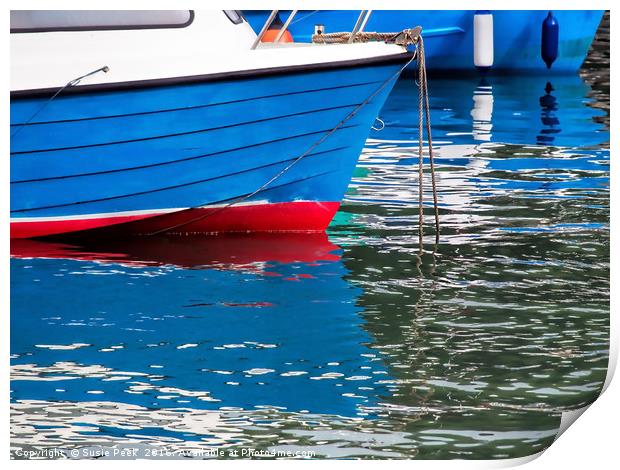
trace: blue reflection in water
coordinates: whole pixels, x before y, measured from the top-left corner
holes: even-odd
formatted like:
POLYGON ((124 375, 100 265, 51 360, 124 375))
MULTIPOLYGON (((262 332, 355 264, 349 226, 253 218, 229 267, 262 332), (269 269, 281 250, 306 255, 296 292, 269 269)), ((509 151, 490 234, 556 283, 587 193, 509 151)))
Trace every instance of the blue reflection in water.
POLYGON ((555 139, 555 135, 561 132, 560 122, 557 116, 558 106, 556 97, 552 93, 554 89, 551 83, 547 82, 545 89, 545 94, 539 98, 541 109, 541 122, 543 126, 537 138, 537 144, 542 145, 552 145, 555 139))
POLYGON ((14 369, 18 372, 12 383, 13 400, 83 401, 102 400, 151 407, 206 409, 272 407, 294 411, 355 416, 361 405, 374 405, 384 389, 373 381, 386 378, 384 366, 366 345, 370 342, 355 304, 361 289, 352 287, 343 277, 347 271, 340 260, 339 249, 323 235, 224 237, 213 239, 152 239, 83 247, 28 241, 12 242, 12 322, 11 347, 14 369))
MULTIPOLYGON (((431 101, 431 115, 433 127, 433 137, 440 143, 459 144, 477 142, 550 145, 568 147, 591 147, 608 141, 609 134, 602 124, 593 119, 606 115, 603 110, 588 106, 593 101, 588 97, 592 90, 578 75, 555 76, 551 78, 544 76, 510 76, 489 77, 485 79, 471 78, 450 79, 434 78, 429 82, 431 101)), ((371 138, 396 140, 417 138, 417 89, 411 77, 398 82, 381 112, 386 128, 379 132, 371 132, 371 138)))

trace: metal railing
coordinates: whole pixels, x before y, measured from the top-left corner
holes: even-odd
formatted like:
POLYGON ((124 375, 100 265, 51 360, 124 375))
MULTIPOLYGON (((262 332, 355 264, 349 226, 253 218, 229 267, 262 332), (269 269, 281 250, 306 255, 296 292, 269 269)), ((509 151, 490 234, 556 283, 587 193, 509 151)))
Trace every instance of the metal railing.
MULTIPOLYGON (((261 41, 266 32, 267 32, 278 14, 279 10, 272 10, 268 18, 251 47, 251 51, 255 49, 261 41)), ((292 10, 284 23, 280 29, 274 40, 275 43, 279 42, 284 34, 287 30, 291 22, 299 10, 292 10)))
MULTIPOLYGON (((348 43, 354 42, 355 36, 363 31, 367 24, 373 10, 361 10, 353 29, 350 37, 348 43)), ((269 29, 278 14, 279 10, 272 10, 269 16, 251 47, 251 51, 255 49, 261 41, 265 34, 269 29)), ((276 36, 274 40, 275 44, 279 42, 290 25, 298 10, 292 10, 276 36)))

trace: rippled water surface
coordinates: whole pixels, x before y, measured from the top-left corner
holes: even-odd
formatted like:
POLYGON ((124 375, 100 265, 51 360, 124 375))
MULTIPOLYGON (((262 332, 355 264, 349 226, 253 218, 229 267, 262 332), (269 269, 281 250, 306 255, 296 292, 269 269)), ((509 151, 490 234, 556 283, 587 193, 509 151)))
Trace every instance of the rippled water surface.
POLYGON ((111 447, 139 448, 146 453, 243 449, 315 452, 316 457, 479 458, 517 457, 540 451, 554 440, 562 411, 580 407, 596 399, 606 376, 609 332, 609 101, 607 31, 581 75, 562 77, 497 77, 456 80, 435 78, 430 82, 442 233, 440 245, 434 248, 430 186, 426 187, 427 216, 425 252, 419 255, 417 219, 417 102, 411 77, 400 80, 381 114, 387 128, 370 135, 346 199, 326 235, 308 235, 130 240, 83 245, 26 241, 11 243, 11 445, 13 450, 59 449, 69 458, 77 448, 83 457, 111 447))

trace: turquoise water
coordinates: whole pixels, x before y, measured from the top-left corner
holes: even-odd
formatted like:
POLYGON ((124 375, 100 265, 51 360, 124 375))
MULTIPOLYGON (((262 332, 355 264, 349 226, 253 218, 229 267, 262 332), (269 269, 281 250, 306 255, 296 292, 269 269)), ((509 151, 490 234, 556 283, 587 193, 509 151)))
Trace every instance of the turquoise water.
POLYGON ((157 452, 198 452, 239 450, 313 452, 315 457, 410 458, 505 458, 534 454, 552 443, 563 411, 581 407, 597 398, 606 376, 609 334, 609 89, 604 66, 609 54, 596 52, 581 76, 469 79, 434 78, 430 85, 442 231, 440 245, 434 248, 430 186, 426 185, 426 241, 424 253, 419 252, 417 218, 417 99, 411 77, 400 80, 380 116, 387 128, 370 135, 346 198, 326 235, 302 235, 202 238, 167 238, 88 242, 13 242, 11 265, 11 445, 14 458, 24 451, 58 448, 65 457, 92 457, 109 448, 137 448, 142 456, 158 457, 157 452))

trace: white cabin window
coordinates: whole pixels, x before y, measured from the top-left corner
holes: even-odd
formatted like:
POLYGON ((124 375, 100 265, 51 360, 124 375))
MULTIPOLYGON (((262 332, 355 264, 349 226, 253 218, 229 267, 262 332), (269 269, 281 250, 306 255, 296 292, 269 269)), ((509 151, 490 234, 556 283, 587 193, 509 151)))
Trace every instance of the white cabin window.
POLYGON ((193 20, 193 11, 189 10, 121 10, 117 11, 111 10, 12 10, 10 14, 11 33, 62 31, 103 30, 132 29, 177 28, 188 26, 193 20))

